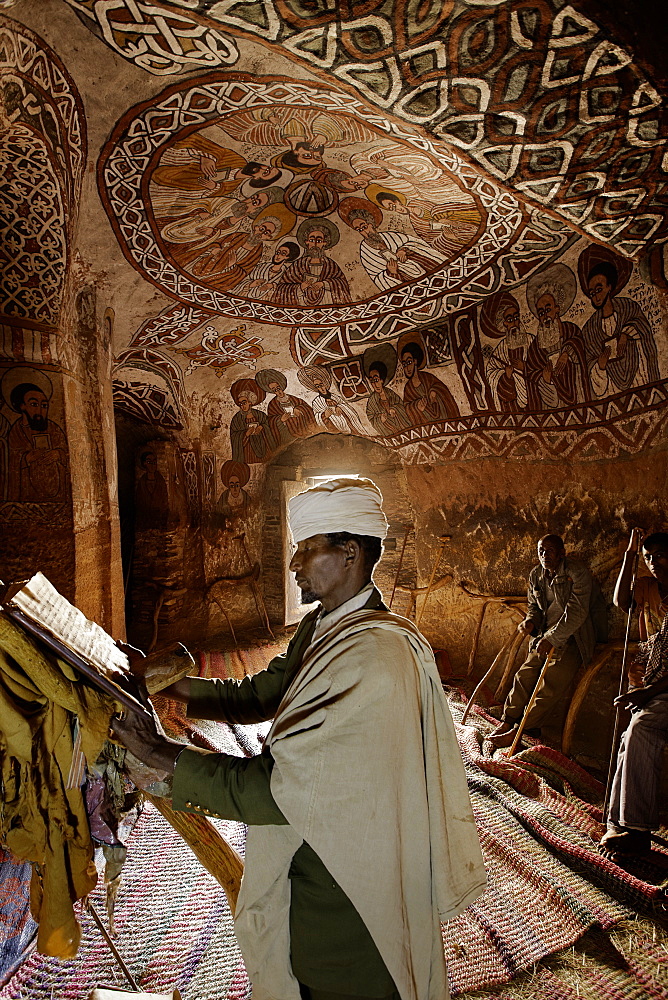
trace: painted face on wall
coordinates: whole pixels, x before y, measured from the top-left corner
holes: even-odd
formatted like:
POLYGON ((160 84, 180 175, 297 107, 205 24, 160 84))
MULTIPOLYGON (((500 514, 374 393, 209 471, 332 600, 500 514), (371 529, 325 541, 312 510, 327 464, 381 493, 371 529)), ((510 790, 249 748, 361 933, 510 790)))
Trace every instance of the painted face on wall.
POLYGON ((31 430, 40 431, 46 431, 48 424, 48 418, 49 402, 46 396, 41 390, 33 389, 26 393, 20 408, 25 415, 29 426, 31 430))
POLYGON ((233 475, 228 482, 228 488, 233 498, 237 498, 240 496, 241 488, 241 484, 239 478, 233 475))
POLYGON ((550 326, 558 321, 560 314, 559 307, 551 293, 545 293, 537 299, 536 306, 537 316, 541 325, 546 326, 550 326))
POLYGON ((262 242, 270 241, 274 237, 277 228, 274 222, 273 222, 268 219, 256 224, 253 227, 253 235, 262 242))
POLYGON ((404 352, 401 357, 401 361, 406 378, 410 379, 414 375, 416 368, 416 362, 412 355, 408 352, 404 352))
POLYGON ((604 275, 597 274, 588 282, 588 294, 593 306, 597 309, 603 308, 613 292, 611 287, 604 275))
POLYGON ((365 238, 371 236, 376 232, 375 228, 371 222, 362 218, 355 218, 352 223, 352 228, 359 233, 365 238))
POLYGON ((295 154, 297 161, 305 166, 317 165, 322 164, 323 160, 322 155, 319 151, 320 150, 303 147, 299 147, 295 150, 295 154))
POLYGON ((312 229, 309 233, 305 241, 306 251, 311 256, 318 257, 322 257, 329 242, 327 235, 323 231, 316 229, 312 229))
POLYGON ((281 172, 279 168, 271 165, 261 165, 251 172, 254 179, 255 178, 268 181, 276 179, 280 176, 281 172))
POLYGON ((251 211, 263 208, 268 204, 268 198, 265 192, 256 192, 243 200, 243 203, 246 207, 248 211, 251 211))
POLYGON ((251 410, 252 406, 256 401, 252 395, 248 393, 240 393, 238 399, 238 406, 242 412, 247 413, 251 410))
POLYGON ((504 311, 502 319, 503 325, 508 334, 520 331, 520 316, 519 307, 515 305, 516 306, 510 306, 504 311))
POLYGON ((276 264, 280 264, 287 260, 290 254, 290 249, 286 246, 279 246, 276 250, 272 258, 272 263, 276 264))
POLYGON ((375 392, 380 393, 383 388, 383 380, 380 375, 377 371, 372 371, 369 376, 369 382, 372 388, 375 392))

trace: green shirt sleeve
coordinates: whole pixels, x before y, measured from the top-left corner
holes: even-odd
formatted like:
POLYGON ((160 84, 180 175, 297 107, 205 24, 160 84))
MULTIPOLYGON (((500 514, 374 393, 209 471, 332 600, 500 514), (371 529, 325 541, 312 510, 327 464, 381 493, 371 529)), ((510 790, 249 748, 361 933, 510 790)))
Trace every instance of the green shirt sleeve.
POLYGON ((251 825, 286 825, 287 821, 275 801, 271 792, 270 780, 274 762, 268 751, 251 758, 243 758, 191 748, 187 748, 179 755, 173 777, 172 796, 173 807, 178 810, 238 821, 251 825))
POLYGON ((190 695, 187 708, 188 717, 221 721, 231 724, 253 724, 273 719, 289 680, 290 673, 299 662, 315 626, 316 613, 312 612, 303 619, 284 653, 273 658, 265 669, 240 681, 233 679, 214 679, 190 678, 190 695))

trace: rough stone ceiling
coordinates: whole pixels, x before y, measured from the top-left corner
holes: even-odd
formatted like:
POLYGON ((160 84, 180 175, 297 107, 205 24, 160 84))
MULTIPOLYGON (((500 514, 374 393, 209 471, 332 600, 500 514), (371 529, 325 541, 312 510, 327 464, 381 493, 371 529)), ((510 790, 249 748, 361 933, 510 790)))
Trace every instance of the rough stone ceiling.
POLYGON ((115 395, 118 409, 147 422, 197 435, 205 422, 225 428, 213 450, 252 465, 265 461, 275 449, 316 428, 384 437, 409 461, 482 454, 521 454, 538 435, 541 455, 601 455, 636 450, 658 432, 639 417, 663 405, 665 303, 647 268, 664 284, 661 250, 665 238, 666 126, 663 99, 623 46, 577 8, 554 0, 341 3, 217 0, 57 0, 70 6, 98 40, 68 69, 84 91, 90 127, 105 141, 98 160, 98 188, 106 218, 89 189, 86 230, 111 229, 127 264, 111 268, 109 294, 116 317, 115 395), (608 266, 608 291, 631 334, 631 348, 616 329, 609 365, 601 362, 605 339, 590 286, 592 270, 608 266), (104 47, 127 60, 133 98, 122 104, 114 80, 85 89, 86 67, 104 47), (234 443, 231 425, 243 398, 263 418, 244 445, 234 443), (551 332, 538 300, 550 294, 559 314, 551 332), (419 348, 413 365, 402 356, 410 342, 419 348), (333 392, 339 411, 321 416, 333 392), (371 386, 374 364, 384 386, 371 386))

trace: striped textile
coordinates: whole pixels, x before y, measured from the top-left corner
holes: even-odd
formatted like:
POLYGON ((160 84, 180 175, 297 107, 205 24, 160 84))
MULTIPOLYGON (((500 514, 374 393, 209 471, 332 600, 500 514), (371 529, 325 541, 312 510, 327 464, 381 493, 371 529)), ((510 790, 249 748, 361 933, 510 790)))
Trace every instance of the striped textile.
MULTIPOLYGON (((571 945, 590 929, 608 930, 638 909, 647 912, 667 898, 661 887, 651 881, 657 870, 639 870, 631 875, 598 854, 596 844, 602 832, 600 809, 590 803, 602 795, 600 786, 582 769, 551 749, 535 745, 510 761, 491 755, 480 731, 490 731, 496 722, 478 712, 476 727, 459 725, 464 706, 455 694, 451 701, 488 872, 489 888, 467 911, 444 927, 444 943, 453 995, 506 983, 544 957, 571 945)), ((178 988, 184 1000, 242 1000, 249 996, 249 985, 233 934, 231 917, 222 888, 201 868, 185 844, 151 807, 147 807, 134 829, 116 908, 117 946, 144 990, 158 992, 178 988)), ((0 991, 0 1000, 28 997, 32 1000, 85 1000, 95 983, 123 983, 98 932, 84 914, 84 936, 78 959, 63 963, 32 953, 0 991)), ((582 974, 593 994, 620 1000, 666 999, 665 954, 651 942, 640 938, 634 959, 615 968, 583 969, 582 974)), ((169 731, 207 748, 247 757, 259 751, 267 726, 236 727, 188 721, 180 704, 157 698, 160 713, 169 731)), ((533 979, 535 1000, 571 1000, 577 993, 546 968, 539 967, 533 979)), ((245 827, 220 820, 219 829, 243 855, 245 827)), ((99 889, 93 897, 99 911, 104 911, 103 893, 99 889)), ((276 653, 264 646, 267 660, 276 653)))

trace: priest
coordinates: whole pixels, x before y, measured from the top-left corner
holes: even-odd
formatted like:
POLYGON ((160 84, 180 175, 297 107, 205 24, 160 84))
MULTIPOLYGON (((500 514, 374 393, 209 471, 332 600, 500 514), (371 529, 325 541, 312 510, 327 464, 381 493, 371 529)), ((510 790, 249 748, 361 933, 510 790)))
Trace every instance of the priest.
POLYGON ((274 719, 262 753, 249 760, 208 752, 167 739, 151 724, 135 716, 115 723, 116 734, 134 754, 172 777, 174 807, 242 821, 249 825, 245 869, 235 917, 236 932, 257 1000, 338 1000, 371 997, 393 1000, 444 1000, 449 997, 440 924, 461 912, 484 888, 485 876, 460 753, 430 646, 410 621, 388 612, 371 577, 387 531, 380 492, 369 479, 337 479, 301 493, 289 502, 290 525, 296 548, 289 564, 306 603, 321 602, 305 616, 283 655, 274 658, 266 670, 242 681, 187 678, 164 692, 187 702, 189 716, 242 724, 274 719))

